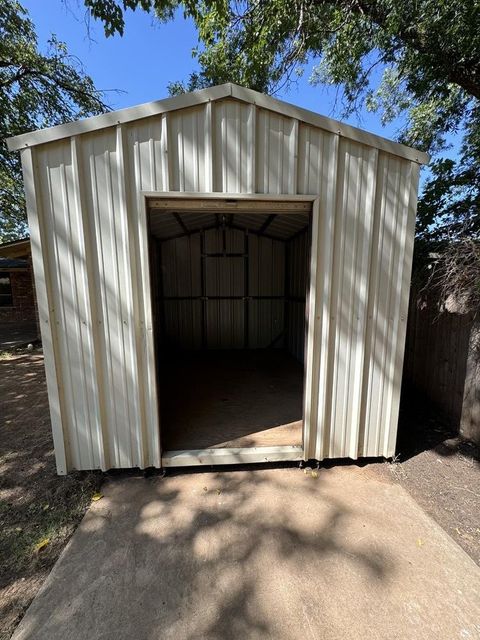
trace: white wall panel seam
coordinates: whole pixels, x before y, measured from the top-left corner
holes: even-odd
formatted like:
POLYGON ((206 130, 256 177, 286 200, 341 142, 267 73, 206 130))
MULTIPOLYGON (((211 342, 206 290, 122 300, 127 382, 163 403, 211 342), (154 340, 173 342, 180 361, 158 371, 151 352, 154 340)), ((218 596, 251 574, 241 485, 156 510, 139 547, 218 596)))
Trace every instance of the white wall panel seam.
MULTIPOLYGON (((130 373, 132 385, 130 390, 132 406, 132 412, 131 417, 137 425, 137 429, 131 429, 133 438, 132 445, 136 451, 135 458, 135 466, 146 467, 146 461, 147 447, 145 443, 146 427, 143 387, 142 383, 141 358, 141 335, 138 321, 139 309, 139 295, 142 289, 138 285, 136 258, 136 247, 141 219, 139 212, 132 209, 131 188, 127 140, 125 126, 117 125, 116 134, 116 142, 118 165, 118 183, 122 224, 122 246, 124 254, 125 279, 125 312, 124 327, 127 334, 130 373)), ((156 170, 151 173, 151 182, 156 186, 156 170)), ((155 152, 151 137, 149 143, 150 152, 155 152)))
POLYGON ((312 443, 316 439, 318 424, 318 385, 317 381, 318 375, 318 359, 320 355, 315 347, 318 330, 318 312, 316 306, 319 297, 318 284, 321 280, 323 274, 318 272, 319 261, 318 254, 321 250, 320 237, 320 213, 319 204, 317 200, 313 203, 312 218, 312 242, 310 260, 309 287, 306 302, 307 311, 306 318, 306 337, 307 347, 305 359, 304 404, 304 425, 303 442, 306 459, 312 458, 314 449, 312 443))
MULTIPOLYGON (((169 123, 176 125, 175 132, 176 144, 175 165, 178 163, 178 167, 173 165, 173 157, 169 157, 172 164, 172 171, 175 171, 178 175, 178 191, 185 191, 184 162, 184 137, 177 121, 174 123, 174 116, 169 114, 169 123)), ((169 135, 169 140, 173 140, 173 135, 169 135)), ((177 116, 176 120, 181 119, 181 116, 177 116)), ((175 186, 173 190, 177 190, 175 186)))
POLYGON ((350 172, 351 154, 347 152, 349 145, 344 142, 339 151, 344 159, 343 170, 338 183, 340 187, 340 202, 336 212, 339 219, 339 243, 334 254, 333 280, 336 297, 332 297, 333 303, 334 337, 333 342, 334 346, 332 351, 333 359, 331 365, 333 380, 333 391, 331 399, 331 411, 329 439, 329 457, 335 457, 339 455, 337 442, 339 402, 339 391, 342 351, 343 344, 342 333, 345 324, 342 315, 342 308, 344 277, 343 278, 346 250, 346 228, 348 217, 345 213, 348 209, 349 199, 349 191, 344 187, 350 172))
POLYGON ((235 191, 239 192, 243 190, 241 185, 242 179, 242 150, 243 142, 242 135, 241 118, 242 114, 241 110, 242 108, 239 102, 235 103, 234 102, 235 123, 234 129, 235 131, 235 164, 236 170, 235 191))
MULTIPOLYGON (((384 417, 385 398, 387 382, 385 378, 385 374, 387 367, 389 346, 388 341, 391 333, 389 327, 391 302, 392 284, 391 280, 393 271, 394 255, 398 224, 397 211, 397 203, 394 201, 392 210, 389 215, 387 207, 385 208, 384 231, 386 227, 388 232, 387 222, 390 222, 390 237, 387 238, 386 245, 388 248, 387 259, 386 263, 382 262, 388 276, 386 295, 386 302, 384 310, 383 327, 383 331, 380 337, 383 338, 381 348, 381 356, 380 360, 382 373, 381 386, 379 393, 380 400, 377 412, 377 428, 376 432, 377 436, 375 450, 379 452, 383 449, 381 444, 384 438, 384 417)), ((387 189, 390 188, 388 177, 394 176, 394 193, 398 193, 400 178, 398 172, 394 174, 390 173, 387 176, 387 189)))
MULTIPOLYGON (((315 312, 321 316, 321 324, 320 343, 317 348, 318 356, 318 364, 314 366, 319 375, 315 382, 317 398, 317 414, 316 419, 317 431, 312 455, 321 460, 327 455, 326 442, 326 434, 330 432, 330 423, 331 395, 329 391, 329 367, 333 318, 331 308, 332 303, 335 229, 337 224, 337 200, 339 165, 340 157, 339 136, 329 135, 322 135, 323 160, 320 181, 320 189, 324 194, 318 199, 320 210, 321 236, 318 243, 322 264, 320 271, 321 288, 317 295, 317 304, 320 308, 315 312)), ((311 150, 310 138, 311 132, 309 128, 308 133, 310 154, 311 150)), ((312 248, 314 238, 312 229, 312 248)))
MULTIPOLYGON (((148 144, 149 150, 149 157, 150 179, 150 183, 155 191, 157 191, 158 187, 156 179, 156 168, 155 149, 153 137, 149 136, 148 144)), ((117 131, 124 131, 121 129, 122 125, 117 125, 117 131)))
MULTIPOLYGON (((153 336, 151 317, 150 282, 150 273, 148 255, 148 222, 142 194, 142 174, 140 148, 137 140, 126 155, 128 162, 125 170, 134 174, 129 180, 129 192, 133 187, 135 191, 130 194, 130 201, 137 217, 138 236, 137 271, 134 281, 138 292, 139 334, 137 338, 137 344, 139 363, 139 375, 145 376, 140 389, 142 409, 142 419, 147 433, 143 438, 141 459, 143 465, 148 466, 153 463, 152 459, 159 463, 160 457, 160 452, 154 455, 155 448, 153 432, 158 433, 158 422, 156 416, 156 403, 152 410, 152 401, 149 391, 153 386, 152 372, 155 380, 155 361, 151 356, 153 336)), ((162 116, 161 125, 161 143, 160 148, 162 176, 162 186, 169 182, 167 144, 167 118, 162 116)), ((133 220, 131 226, 136 226, 133 220)))
MULTIPOLYGON (((161 144, 162 166, 162 180, 163 182, 162 187, 164 191, 170 191, 170 159, 168 139, 168 114, 162 114, 161 121, 161 144)), ((136 211, 140 211, 143 207, 138 206, 136 211)), ((137 201, 140 196, 140 192, 137 192, 137 201)))
MULTIPOLYGON (((403 362, 406 334, 411 272, 412 268, 415 230, 417 196, 420 167, 416 164, 410 161, 406 190, 408 196, 405 205, 407 209, 406 216, 406 223, 405 240, 402 246, 403 250, 402 271, 400 279, 400 298, 398 314, 399 320, 395 353, 396 364, 394 376, 392 383, 392 407, 390 419, 392 425, 397 425, 398 421, 403 362)), ((395 453, 396 429, 390 429, 388 435, 383 455, 388 458, 395 453)))
MULTIPOLYGON (((79 290, 79 283, 81 277, 75 255, 81 251, 79 238, 81 226, 79 222, 75 190, 73 196, 75 202, 72 208, 67 182, 66 167, 62 162, 61 167, 61 180, 64 202, 63 211, 63 234, 58 234, 65 237, 65 245, 63 249, 68 264, 69 286, 69 293, 71 297, 71 307, 65 311, 66 322, 69 326, 65 328, 68 342, 75 356, 69 358, 70 366, 73 370, 71 375, 72 383, 75 378, 72 407, 75 417, 75 426, 77 442, 82 435, 86 446, 79 445, 78 452, 81 468, 87 465, 93 468, 97 467, 93 450, 90 400, 87 385, 84 340, 82 333, 82 323, 81 296, 79 290), (87 458, 86 464, 82 460, 82 451, 86 452, 87 458), (71 330, 71 340, 68 336, 71 330)), ((68 143, 69 160, 73 168, 73 158, 70 140, 68 143)), ((65 277, 66 270, 62 270, 62 277, 65 277)), ((65 296, 63 298, 65 305, 65 296)))
MULTIPOLYGON (((191 144, 192 148, 193 172, 193 177, 192 190, 197 192, 201 190, 200 188, 200 184, 199 147, 200 137, 200 132, 198 126, 198 115, 194 111, 192 119, 192 137, 191 144)), ((185 157, 184 160, 185 163, 185 157)))
POLYGON ((382 398, 382 389, 377 387, 377 373, 382 370, 384 340, 378 340, 382 319, 380 315, 381 303, 382 266, 387 250, 386 225, 388 186, 388 158, 384 158, 384 179, 382 196, 380 202, 379 216, 380 220, 379 227, 379 238, 377 250, 376 263, 374 299, 373 306, 371 364, 371 370, 369 384, 367 418, 367 434, 366 447, 367 451, 371 451, 371 438, 375 443, 374 451, 378 446, 379 433, 381 422, 381 418, 378 413, 382 398))
POLYGON ((204 131, 205 141, 205 192, 209 192, 213 191, 213 153, 214 149, 213 144, 213 124, 212 103, 208 101, 205 105, 204 110, 205 127, 204 131))
POLYGON ((394 240, 392 250, 391 269, 389 279, 388 314, 388 328, 386 356, 385 362, 386 372, 383 378, 383 396, 384 400, 382 404, 382 423, 383 427, 381 435, 382 439, 382 444, 379 450, 383 453, 386 447, 386 440, 388 437, 388 427, 391 413, 390 408, 393 371, 392 372, 394 350, 392 342, 396 337, 397 323, 397 318, 395 313, 396 301, 398 298, 397 286, 398 282, 398 272, 402 265, 398 263, 401 258, 402 248, 398 246, 399 244, 398 240, 402 237, 406 222, 406 210, 402 206, 402 199, 405 193, 405 188, 403 184, 404 178, 402 174, 403 166, 396 174, 397 181, 395 192, 398 196, 395 200, 395 209, 394 218, 396 223, 395 228, 394 240), (398 197, 401 192, 400 198, 398 197))
POLYGON ((394 336, 396 320, 392 312, 395 305, 397 279, 394 277, 397 270, 398 250, 398 239, 400 235, 403 224, 403 217, 404 213, 400 206, 398 195, 402 190, 402 185, 403 179, 401 169, 395 173, 395 193, 397 197, 394 202, 393 215, 393 219, 395 222, 394 231, 392 235, 392 242, 389 267, 386 324, 384 372, 382 383, 381 428, 378 450, 383 452, 385 445, 385 440, 389 416, 390 390, 390 381, 392 358, 392 346, 391 341, 394 336))
POLYGON ((228 164, 228 152, 227 129, 227 114, 228 108, 227 103, 223 102, 217 107, 216 112, 220 118, 221 136, 221 151, 220 160, 221 168, 220 166, 221 180, 221 189, 217 189, 220 191, 228 189, 228 174, 227 170, 228 164))
POLYGON ((70 449, 68 439, 65 435, 64 428, 63 393, 60 381, 61 371, 61 361, 57 340, 57 332, 55 318, 56 309, 53 303, 47 254, 48 239, 44 228, 43 213, 41 206, 41 188, 39 178, 39 170, 36 164, 36 151, 29 148, 22 150, 21 155, 30 238, 39 320, 45 363, 46 377, 57 473, 64 476, 70 468, 70 449))
MULTIPOLYGON (((351 252, 351 275, 349 281, 348 313, 349 317, 348 325, 348 346, 346 358, 345 394, 346 398, 343 409, 343 439, 341 449, 341 456, 348 456, 352 443, 352 439, 356 440, 355 432, 358 428, 358 424, 354 424, 352 412, 355 411, 354 399, 355 373, 355 355, 357 351, 361 319, 361 301, 359 297, 359 289, 366 273, 359 268, 359 260, 360 240, 362 236, 362 230, 368 217, 368 212, 364 206, 365 186, 365 156, 368 151, 364 146, 356 149, 358 157, 355 153, 356 175, 355 181, 356 185, 354 202, 352 204, 352 218, 353 228, 351 252)), ((356 446, 354 449, 354 456, 356 456, 356 446)))
POLYGON ((296 194, 297 192, 298 158, 299 142, 299 121, 294 119, 292 133, 290 139, 289 152, 291 163, 289 174, 289 186, 288 193, 296 194))
MULTIPOLYGON (((406 237, 411 229, 410 186, 414 181, 412 175, 413 167, 412 163, 402 163, 401 168, 403 174, 401 184, 401 192, 398 196, 398 206, 402 208, 401 215, 397 217, 401 220, 401 232, 398 237, 396 258, 394 262, 395 270, 395 282, 393 311, 392 334, 389 373, 388 377, 389 387, 386 424, 393 424, 393 418, 396 413, 395 401, 399 395, 397 391, 400 381, 396 383, 396 378, 401 380, 401 371, 399 351, 403 352, 402 339, 402 315, 403 291, 402 287, 405 271, 410 271, 410 264, 405 260, 410 258, 406 254, 406 250, 411 241, 406 237), (397 377, 396 367, 400 371, 397 377)), ((386 458, 394 453, 391 435, 392 429, 385 429, 382 453, 386 458)))
MULTIPOLYGON (((378 214, 379 219, 378 240, 375 255, 375 268, 372 274, 374 278, 374 288, 372 292, 372 340, 370 354, 370 367, 367 396, 365 436, 366 449, 363 454, 371 451, 370 444, 372 436, 377 443, 380 426, 380 419, 378 411, 374 404, 374 398, 381 403, 381 389, 376 388, 376 372, 381 370, 381 361, 383 357, 381 350, 383 346, 383 340, 379 343, 378 338, 381 320, 379 316, 381 304, 381 280, 383 259, 386 254, 388 239, 385 238, 386 228, 388 185, 388 158, 382 155, 383 167, 381 184, 383 188, 380 194, 378 214)), ((377 184, 380 178, 377 171, 377 184)))
POLYGON ((353 389, 349 395, 353 410, 350 416, 351 433, 349 437, 348 454, 350 458, 357 458, 360 435, 364 428, 364 424, 361 419, 362 389, 365 384, 363 375, 366 344, 366 336, 368 324, 369 269, 373 247, 373 225, 375 209, 376 180, 378 161, 378 150, 371 148, 365 148, 367 169, 368 173, 365 180, 365 186, 366 190, 363 210, 365 215, 359 215, 359 220, 363 221, 364 229, 361 253, 361 267, 355 270, 360 276, 360 282, 357 289, 360 306, 358 311, 361 324, 357 340, 354 369, 356 373, 353 382, 353 389))
MULTIPOLYGON (((46 189, 48 196, 48 205, 49 215, 45 207, 45 223, 52 239, 52 249, 50 257, 54 264, 52 271, 56 274, 51 280, 53 297, 58 301, 56 319, 56 331, 61 326, 61 330, 59 334, 59 341, 60 351, 66 353, 65 364, 62 370, 63 385, 63 393, 67 395, 65 406, 64 416, 70 449, 71 463, 74 468, 81 468, 81 456, 76 422, 77 418, 74 406, 74 395, 75 391, 71 376, 72 359, 70 355, 70 347, 65 306, 65 298, 62 277, 65 266, 63 262, 59 243, 62 237, 56 232, 54 195, 49 166, 46 171, 46 189)), ((60 184, 59 195, 61 197, 63 206, 65 206, 64 183, 61 177, 56 184, 60 184)), ((63 163, 58 166, 62 175, 63 163)))
MULTIPOLYGON (((257 156, 262 158, 262 163, 261 163, 263 175, 263 182, 259 190, 263 193, 270 193, 269 184, 269 173, 266 160, 269 156, 270 139, 268 133, 268 124, 266 112, 259 110, 258 113, 259 122, 263 125, 263 140, 262 153, 257 156)), ((258 147, 257 153, 261 150, 258 147)), ((260 125, 258 128, 262 129, 260 125)), ((258 162, 259 166, 260 162, 258 162)))
POLYGON ((99 372, 98 343, 95 339, 95 334, 97 330, 95 297, 92 293, 92 286, 94 289, 94 277, 92 271, 92 254, 89 240, 88 215, 87 205, 84 198, 85 194, 85 187, 81 157, 81 140, 76 137, 71 137, 71 144, 73 179, 76 198, 77 215, 79 223, 78 232, 78 240, 81 247, 80 251, 84 264, 82 276, 83 282, 83 292, 86 316, 85 320, 86 328, 86 338, 87 348, 84 357, 88 363, 88 374, 92 397, 91 416, 91 425, 95 431, 98 462, 101 469, 105 471, 109 468, 109 462, 106 456, 107 450, 103 428, 105 417, 102 399, 102 395, 104 391, 99 372))
POLYGON ((345 345, 344 358, 344 371, 341 377, 344 391, 343 402, 339 403, 335 408, 340 411, 340 444, 337 453, 343 458, 346 454, 350 420, 349 411, 351 404, 350 383, 351 359, 354 348, 354 334, 357 322, 355 317, 356 311, 356 279, 359 274, 356 268, 359 226, 360 222, 356 211, 360 209, 358 204, 361 200, 363 181, 361 173, 362 163, 362 158, 357 156, 350 147, 350 161, 354 166, 354 175, 347 174, 344 184, 344 189, 353 184, 354 188, 354 197, 350 199, 350 188, 347 189, 348 199, 348 204, 344 213, 346 221, 346 239, 342 263, 341 262, 342 274, 341 319, 346 335, 346 342, 342 340, 342 334, 339 340, 340 346, 345 345), (346 251, 347 241, 349 242, 349 252, 346 251))
POLYGON ((372 395, 372 383, 375 365, 372 361, 375 350, 375 334, 373 330, 376 320, 376 307, 377 279, 381 242, 382 214, 383 193, 381 188, 384 183, 382 166, 384 166, 384 159, 381 153, 376 153, 374 198, 372 199, 373 215, 370 256, 367 274, 368 289, 366 313, 367 321, 364 339, 364 350, 361 397, 360 415, 359 419, 362 427, 359 433, 357 455, 367 455, 371 421, 369 417, 371 413, 372 395))
POLYGON ((114 463, 113 467, 118 467, 120 458, 117 411, 114 393, 112 353, 113 352, 109 322, 109 314, 107 306, 107 300, 106 281, 104 275, 106 271, 105 258, 106 243, 104 241, 104 231, 102 227, 102 218, 100 211, 98 181, 93 142, 91 141, 89 162, 92 196, 96 248, 99 261, 98 266, 99 294, 99 307, 102 313, 102 318, 99 322, 102 328, 102 339, 105 349, 102 355, 109 389, 103 400, 109 408, 107 413, 108 417, 109 443, 112 448, 110 461, 114 463))
POLYGON ((114 175, 115 164, 112 160, 112 152, 115 156, 117 149, 115 146, 115 151, 106 150, 104 154, 104 163, 103 167, 106 191, 105 211, 99 213, 106 218, 108 225, 106 230, 108 234, 107 238, 110 243, 111 251, 107 258, 109 262, 106 269, 102 275, 105 280, 106 296, 106 308, 108 316, 108 329, 112 347, 110 355, 111 359, 112 382, 114 397, 116 421, 120 427, 117 445, 120 466, 127 464, 132 464, 132 455, 131 434, 125 434, 125 426, 131 423, 130 416, 130 402, 126 368, 125 337, 123 323, 123 298, 119 259, 122 255, 121 248, 123 219, 117 217, 114 204, 116 182, 114 175))
POLYGON ((247 164, 248 168, 247 187, 246 191, 253 194, 256 190, 256 146, 257 124, 257 110, 255 105, 248 105, 248 123, 247 128, 248 132, 247 139, 247 164))

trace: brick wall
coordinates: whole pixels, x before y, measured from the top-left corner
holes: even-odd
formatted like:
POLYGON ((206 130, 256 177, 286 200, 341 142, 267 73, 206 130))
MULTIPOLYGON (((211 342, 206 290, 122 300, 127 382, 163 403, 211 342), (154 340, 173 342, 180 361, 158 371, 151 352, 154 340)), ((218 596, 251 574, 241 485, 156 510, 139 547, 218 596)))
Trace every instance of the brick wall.
POLYGON ((36 323, 36 306, 31 269, 10 272, 13 302, 13 307, 0 307, 0 323, 36 323))

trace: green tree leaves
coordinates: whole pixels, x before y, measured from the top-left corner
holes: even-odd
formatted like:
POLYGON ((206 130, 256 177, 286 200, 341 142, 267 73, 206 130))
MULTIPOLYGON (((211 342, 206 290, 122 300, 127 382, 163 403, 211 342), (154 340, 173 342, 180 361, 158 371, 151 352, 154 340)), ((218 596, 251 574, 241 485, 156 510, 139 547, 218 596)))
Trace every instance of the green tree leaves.
POLYGON ((319 59, 311 80, 342 87, 344 99, 344 116, 362 107, 378 112, 383 123, 391 122, 400 115, 406 115, 405 125, 398 134, 401 141, 437 155, 419 207, 419 233, 434 240, 449 237, 463 229, 476 234, 480 188, 480 131, 479 110, 480 88, 480 0, 421 0, 401 2, 393 0, 206 0, 202 2, 158 0, 83 0, 95 16, 103 20, 106 34, 124 33, 124 10, 140 7, 153 12, 162 20, 171 19, 177 6, 183 6, 184 12, 195 20, 201 44, 196 51, 201 68, 200 72, 192 75, 187 83, 171 83, 170 92, 175 93, 231 81, 272 94, 297 76, 308 59, 319 59), (452 134, 463 138, 458 159, 453 161, 441 158, 452 134), (380 70, 381 80, 376 84, 372 79, 380 70))
POLYGON ((92 80, 84 71, 79 60, 69 54, 66 45, 54 36, 49 40, 47 52, 40 53, 34 27, 25 9, 16 0, 0 0, 0 241, 7 241, 26 236, 27 232, 23 185, 19 154, 9 152, 6 146, 6 138, 39 128, 51 126, 82 117, 102 113, 108 109, 102 93, 96 89, 92 80))

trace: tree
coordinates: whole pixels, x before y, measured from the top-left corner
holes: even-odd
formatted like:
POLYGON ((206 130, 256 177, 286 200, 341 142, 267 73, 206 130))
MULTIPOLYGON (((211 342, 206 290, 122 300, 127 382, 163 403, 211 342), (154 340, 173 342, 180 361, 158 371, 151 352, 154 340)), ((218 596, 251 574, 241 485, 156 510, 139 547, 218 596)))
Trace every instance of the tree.
POLYGON ((0 218, 0 241, 14 240, 27 234, 25 206, 19 154, 7 151, 5 139, 38 128, 56 125, 80 117, 103 113, 108 109, 102 93, 96 89, 91 78, 85 74, 79 61, 68 53, 66 46, 53 35, 48 44, 48 52, 40 53, 34 26, 28 17, 27 11, 15 0, 0 0, 0 218))
POLYGON ((435 158, 419 204, 419 237, 440 241, 459 233, 479 234, 480 226, 479 214, 480 194, 480 14, 480 0, 465 0, 455 3, 450 0, 309 0, 205 0, 201 3, 188 0, 83 0, 92 16, 103 21, 106 34, 123 33, 125 27, 124 14, 127 9, 141 8, 155 13, 160 20, 170 20, 179 6, 183 7, 185 15, 194 18, 201 46, 196 50, 202 71, 191 76, 188 83, 171 83, 170 90, 174 93, 228 80, 272 93, 291 81, 309 59, 319 60, 310 81, 340 86, 342 90, 342 116, 350 115, 362 106, 379 113, 383 123, 393 122, 399 115, 405 115, 405 124, 397 135, 400 141, 433 153, 435 158), (447 141, 452 134, 462 137, 457 160, 448 160, 441 155, 448 146, 447 141))

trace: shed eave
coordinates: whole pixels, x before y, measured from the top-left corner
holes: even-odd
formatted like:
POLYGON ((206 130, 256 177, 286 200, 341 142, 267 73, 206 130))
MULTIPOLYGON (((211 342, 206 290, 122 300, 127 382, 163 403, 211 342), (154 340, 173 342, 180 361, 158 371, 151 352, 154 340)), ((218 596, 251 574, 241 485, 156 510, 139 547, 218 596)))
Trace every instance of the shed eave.
POLYGON ((169 98, 119 110, 64 124, 23 134, 7 139, 8 149, 13 151, 99 130, 169 112, 187 108, 230 97, 285 116, 366 145, 421 164, 428 164, 430 157, 427 153, 412 148, 319 114, 250 89, 229 83, 169 98))
POLYGON ((308 124, 329 132, 337 134, 342 137, 382 150, 397 156, 405 158, 423 165, 429 163, 430 159, 429 154, 367 131, 303 108, 256 91, 232 84, 232 97, 236 99, 254 104, 258 107, 296 119, 303 123, 308 124))
POLYGON ((19 135, 6 139, 9 150, 13 151, 91 132, 169 112, 203 104, 210 101, 217 100, 231 96, 231 85, 229 83, 189 93, 118 110, 95 116, 19 135))

